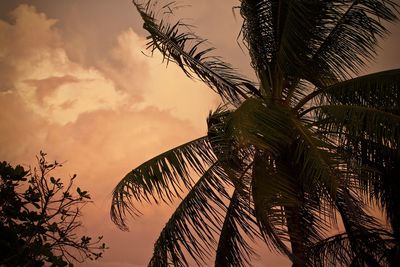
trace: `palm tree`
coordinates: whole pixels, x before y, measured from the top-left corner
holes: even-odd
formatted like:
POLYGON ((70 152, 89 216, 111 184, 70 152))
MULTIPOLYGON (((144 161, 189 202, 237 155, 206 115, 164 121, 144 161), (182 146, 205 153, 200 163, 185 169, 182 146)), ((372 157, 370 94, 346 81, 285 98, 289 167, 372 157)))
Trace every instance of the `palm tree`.
POLYGON ((172 149, 140 165, 127 174, 114 189, 111 216, 114 222, 123 229, 127 229, 125 217, 141 215, 135 203, 173 202, 177 197, 183 199, 162 231, 154 247, 154 253, 149 266, 187 266, 189 256, 200 266, 216 251, 215 266, 247 266, 254 252, 249 242, 260 239, 271 248, 287 256, 295 266, 371 266, 394 265, 400 254, 400 69, 356 77, 366 63, 374 59, 378 40, 388 34, 385 23, 397 21, 398 6, 390 0, 286 0, 240 0, 240 13, 243 18, 241 33, 258 80, 254 82, 239 75, 232 66, 211 55, 212 48, 205 47, 206 42, 192 32, 190 27, 182 21, 170 24, 167 18, 155 18, 160 15, 169 17, 175 4, 159 1, 140 3, 134 0, 135 5, 144 22, 144 27, 149 33, 148 49, 161 51, 166 62, 173 61, 191 78, 197 77, 220 95, 224 103, 207 118, 208 130, 207 135, 172 149), (386 213, 390 228, 383 226, 365 210, 375 204, 386 213), (332 237, 330 230, 339 221, 343 222, 344 231, 332 237), (184 197, 180 197, 186 189, 190 192, 184 197), (200 179, 192 179, 195 172, 200 179))

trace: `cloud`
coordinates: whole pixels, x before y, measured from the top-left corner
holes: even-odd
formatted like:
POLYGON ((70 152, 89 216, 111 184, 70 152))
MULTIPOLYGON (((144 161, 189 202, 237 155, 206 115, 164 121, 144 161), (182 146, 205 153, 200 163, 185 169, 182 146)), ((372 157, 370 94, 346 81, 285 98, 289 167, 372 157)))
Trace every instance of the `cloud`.
POLYGON ((105 60, 99 64, 99 68, 123 90, 131 95, 135 97, 136 102, 135 109, 141 109, 151 106, 170 112, 175 117, 186 120, 196 127, 200 124, 203 125, 210 109, 215 108, 219 102, 218 97, 208 88, 202 82, 192 80, 185 76, 181 69, 173 63, 168 64, 168 69, 162 57, 159 53, 155 52, 152 58, 145 54, 150 54, 145 49, 145 39, 137 35, 131 28, 119 34, 117 41, 117 45, 111 50, 106 62, 105 60))
POLYGON ((44 97, 45 98, 50 96, 54 93, 55 89, 59 88, 61 86, 66 84, 79 82, 79 81, 76 77, 69 75, 66 75, 62 76, 58 76, 60 77, 55 76, 43 79, 33 80, 25 80, 25 83, 35 88, 36 88, 36 93, 37 101, 42 104, 43 104, 44 97))
POLYGON ((21 5, 12 14, 14 21, 10 23, 0 20, 0 74, 8 78, 0 81, 0 160, 6 160, 14 164, 34 165, 34 156, 41 150, 47 152, 50 160, 66 161, 59 175, 66 178, 74 173, 78 174, 77 184, 92 194, 94 203, 85 207, 85 231, 92 235, 103 234, 110 248, 103 263, 108 266, 130 263, 143 267, 151 255, 153 243, 173 208, 162 206, 144 208, 146 216, 132 224, 130 233, 120 232, 108 218, 112 189, 127 172, 144 161, 170 148, 182 144, 205 133, 205 117, 209 109, 216 104, 216 98, 201 83, 188 80, 177 67, 170 65, 167 69, 159 55, 149 58, 142 54, 145 39, 136 34, 132 29, 127 29, 118 36, 112 49, 104 52, 104 56, 91 66, 85 66, 71 59, 66 52, 64 44, 70 41, 57 28, 57 20, 51 19, 31 6, 21 5), (133 244, 140 240, 140 246, 133 244))
POLYGON ((15 164, 34 164, 34 156, 40 150, 47 152, 49 160, 65 161, 64 167, 56 174, 65 179, 75 173, 78 175, 76 183, 82 188, 89 191, 94 201, 93 205, 87 205, 84 210, 84 223, 87 234, 97 235, 101 234, 105 236, 105 240, 112 249, 106 253, 105 261, 113 261, 118 260, 137 264, 143 266, 150 257, 154 241, 170 213, 171 209, 164 206, 151 206, 143 207, 144 217, 131 223, 131 233, 122 232, 109 220, 109 211, 112 190, 117 183, 129 170, 155 155, 198 136, 196 130, 185 122, 155 108, 148 108, 141 111, 126 111, 104 110, 82 114, 75 122, 64 125, 53 123, 31 112, 29 108, 24 105, 20 97, 14 93, 0 94, 0 106, 9 112, 0 112, 0 145, 2 149, 0 153, 0 159, 9 161, 15 164), (139 240, 143 243, 139 246, 133 245, 139 240))
POLYGON ((55 26, 57 21, 53 19, 48 19, 44 13, 38 13, 33 6, 21 5, 11 13, 15 21, 12 25, 2 21, 0 25, 3 41, 0 50, 4 51, 1 56, 1 72, 10 74, 12 79, 1 85, 4 90, 15 90, 32 110, 53 122, 63 124, 75 121, 80 114, 103 109, 114 109, 123 104, 127 98, 126 94, 116 89, 113 81, 108 79, 97 69, 83 67, 69 59, 63 47, 63 41, 55 26))
POLYGON ((186 119, 196 125, 199 120, 204 120, 210 108, 216 106, 216 98, 202 83, 188 80, 177 66, 170 66, 167 70, 161 56, 156 54, 154 58, 150 59, 143 55, 145 40, 130 29, 126 30, 119 35, 113 49, 109 51, 92 66, 83 66, 69 58, 63 45, 71 40, 64 40, 57 28, 57 20, 48 18, 45 14, 38 12, 33 6, 21 5, 11 13, 15 22, 11 24, 1 21, 0 28, 3 32, 1 39, 6 41, 1 45, 0 72, 10 76, 0 86, 3 91, 16 90, 26 104, 35 112, 55 123, 64 124, 75 121, 81 114, 98 110, 114 110, 126 106, 132 109, 143 109, 152 105, 170 112, 179 119, 186 119))

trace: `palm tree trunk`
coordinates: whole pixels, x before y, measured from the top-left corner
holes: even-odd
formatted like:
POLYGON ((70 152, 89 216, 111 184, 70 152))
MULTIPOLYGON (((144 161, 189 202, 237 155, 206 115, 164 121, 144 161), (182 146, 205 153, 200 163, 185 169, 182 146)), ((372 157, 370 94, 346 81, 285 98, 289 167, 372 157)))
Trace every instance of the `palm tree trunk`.
POLYGON ((303 237, 304 234, 302 230, 301 224, 302 218, 299 206, 291 207, 286 206, 285 211, 287 215, 287 224, 290 241, 292 249, 293 259, 293 263, 292 267, 301 267, 306 266, 306 260, 305 256, 306 248, 305 241, 303 237))
POLYGON ((291 181, 296 188, 295 189, 297 193, 297 202, 289 205, 284 206, 285 213, 286 217, 287 228, 292 250, 292 267, 302 267, 307 265, 306 253, 307 247, 307 239, 306 234, 304 231, 306 227, 307 223, 304 218, 302 212, 302 207, 304 204, 304 193, 303 188, 300 182, 298 177, 298 173, 300 173, 300 167, 293 163, 296 161, 292 158, 293 152, 291 151, 297 148, 289 147, 287 149, 288 153, 280 157, 278 166, 279 166, 285 170, 281 170, 289 174, 291 181))

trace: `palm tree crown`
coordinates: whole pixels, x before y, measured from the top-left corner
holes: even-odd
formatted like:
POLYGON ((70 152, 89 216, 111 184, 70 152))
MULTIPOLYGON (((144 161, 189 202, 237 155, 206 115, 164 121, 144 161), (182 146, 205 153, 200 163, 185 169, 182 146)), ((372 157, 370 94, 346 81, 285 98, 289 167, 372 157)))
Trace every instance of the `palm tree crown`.
POLYGON ((391 70, 354 78, 365 65, 375 57, 378 40, 388 34, 385 23, 397 21, 398 6, 390 0, 240 0, 240 11, 243 21, 241 33, 258 80, 253 82, 239 75, 232 66, 209 54, 214 49, 205 47, 205 40, 192 33, 184 22, 169 23, 165 18, 156 18, 156 14, 167 14, 174 10, 174 2, 150 1, 144 3, 134 0, 135 5, 144 22, 144 27, 149 33, 148 49, 160 51, 166 61, 173 61, 190 77, 197 77, 222 97, 223 104, 209 115, 207 135, 170 150, 140 165, 127 174, 114 189, 111 216, 114 222, 123 229, 128 229, 125 220, 127 215, 137 216, 141 213, 134 204, 138 202, 172 202, 185 191, 190 190, 166 224, 154 246, 154 254, 148 266, 187 266, 189 256, 200 266, 216 251, 215 266, 248 266, 254 253, 249 241, 261 239, 271 248, 287 256, 295 266, 395 266, 400 257, 400 70, 391 70), (379 224, 377 219, 366 212, 366 208, 375 203, 385 212, 390 229, 379 224), (330 231, 339 219, 344 224, 344 232, 332 236, 330 231), (192 179, 192 173, 199 174, 199 179, 192 179))

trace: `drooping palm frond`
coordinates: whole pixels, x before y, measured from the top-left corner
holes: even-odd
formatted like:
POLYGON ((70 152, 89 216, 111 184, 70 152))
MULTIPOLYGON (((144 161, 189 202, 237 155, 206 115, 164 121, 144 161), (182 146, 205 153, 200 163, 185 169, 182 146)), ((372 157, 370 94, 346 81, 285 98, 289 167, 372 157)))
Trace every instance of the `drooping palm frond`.
POLYGON ((226 204, 229 200, 229 196, 226 190, 231 185, 227 176, 224 172, 220 165, 217 162, 208 169, 192 188, 188 194, 176 209, 162 231, 154 246, 153 256, 148 266, 188 266, 187 255, 190 255, 195 261, 199 265, 205 262, 215 248, 215 237, 221 230, 223 222, 223 217, 227 210, 226 204))
POLYGON ((171 202, 174 198, 179 197, 182 192, 183 188, 190 189, 193 184, 193 180, 190 175, 191 171, 201 174, 204 173, 206 166, 215 163, 215 158, 206 137, 201 137, 170 150, 155 157, 147 161, 131 171, 118 183, 113 192, 113 197, 111 211, 111 219, 122 229, 127 229, 124 221, 127 215, 137 215, 141 213, 135 206, 135 201, 140 202, 171 202))
MULTIPOLYGON (((295 108, 296 110, 311 100, 316 100, 315 104, 301 114, 313 114, 314 124, 323 132, 330 132, 341 136, 340 143, 349 148, 351 141, 354 153, 357 153, 361 141, 364 148, 367 143, 372 146, 368 153, 373 153, 389 151, 398 147, 400 138, 399 118, 400 88, 400 70, 393 70, 360 77, 333 85, 316 91, 301 100, 295 108)), ((369 157, 373 154, 369 156, 365 155, 362 157, 369 157)))
POLYGON ((375 263, 369 262, 361 255, 355 255, 352 249, 350 240, 347 233, 342 233, 332 236, 317 243, 308 249, 306 256, 309 266, 319 267, 336 266, 340 266, 344 267, 351 266, 366 266, 364 264, 371 264, 369 266, 389 266, 390 259, 386 253, 395 243, 389 233, 380 229, 373 229, 373 231, 367 232, 354 232, 353 235, 354 239, 361 241, 368 241, 367 246, 364 246, 365 251, 369 252, 374 248, 379 247, 380 251, 375 253, 378 260, 375 263))
POLYGON ((400 238, 400 170, 400 156, 398 150, 384 160, 381 166, 377 167, 380 176, 376 175, 374 180, 372 180, 373 186, 371 189, 371 193, 386 212, 387 221, 388 221, 392 229, 392 232, 398 241, 400 238))
POLYGON ((336 199, 337 209, 341 216, 346 232, 342 234, 339 234, 322 241, 318 242, 309 248, 307 252, 307 258, 309 259, 311 266, 388 266, 390 259, 388 252, 394 247, 395 243, 391 234, 380 226, 374 218, 367 214, 363 209, 364 205, 360 202, 359 198, 354 196, 344 184, 338 191, 336 199))
POLYGON ((261 237, 258 231, 252 203, 249 190, 249 181, 247 171, 249 168, 246 169, 239 179, 241 182, 241 186, 237 186, 231 197, 230 202, 221 231, 216 253, 215 266, 227 267, 246 266, 250 265, 251 257, 255 255, 255 251, 249 243, 261 237))
MULTIPOLYGON (((316 91, 301 100, 296 108, 300 107, 314 98, 317 102, 311 109, 320 109, 319 116, 314 117, 321 131, 342 136, 338 139, 338 145, 342 146, 351 159, 357 161, 357 165, 370 169, 358 176, 365 191, 375 196, 383 207, 397 206, 389 200, 396 200, 396 184, 398 173, 395 169, 398 150, 400 139, 399 117, 400 93, 400 70, 390 70, 356 78, 333 85, 316 91)), ((396 208, 386 209, 387 214, 395 214, 396 208)), ((392 218, 397 216, 388 216, 392 218)))
POLYGON ((278 179, 283 178, 284 174, 276 175, 267 172, 269 165, 273 164, 267 154, 261 151, 257 151, 254 158, 254 163, 252 173, 252 196, 254 203, 255 213, 260 230, 264 238, 266 243, 271 250, 276 250, 292 259, 292 256, 287 243, 289 240, 287 229, 285 226, 285 216, 283 206, 295 202, 296 197, 290 179, 278 179))
POLYGON ((271 157, 266 154, 258 153, 254 160, 253 177, 253 196, 255 204, 256 212, 261 231, 265 236, 266 241, 270 248, 275 249, 287 255, 294 263, 303 264, 301 255, 305 253, 306 249, 313 244, 323 239, 327 232, 334 217, 333 211, 330 204, 331 200, 324 199, 315 187, 311 188, 305 184, 298 175, 301 171, 301 164, 295 163, 295 159, 291 158, 293 155, 289 147, 283 155, 278 158, 271 157), (291 243, 292 251, 289 250, 285 241, 291 243))
POLYGON ((355 167, 359 169, 356 182, 361 186, 363 192, 369 199, 371 203, 377 202, 379 207, 385 211, 389 223, 392 229, 394 235, 399 241, 400 233, 400 179, 400 156, 398 147, 398 143, 394 143, 391 148, 382 144, 382 142, 375 142, 362 136, 355 138, 350 138, 346 146, 343 146, 355 164, 355 167))
MULTIPOLYGON (((184 23, 179 21, 171 25, 164 20, 158 21, 155 17, 155 11, 152 10, 153 5, 150 0, 144 7, 135 0, 134 3, 144 22, 144 28, 150 33, 148 47, 151 51, 158 50, 161 52, 165 60, 175 62, 184 71, 186 75, 193 79, 194 74, 216 92, 225 100, 230 103, 238 104, 251 95, 259 95, 259 92, 249 80, 240 76, 230 64, 224 62, 218 57, 208 55, 215 48, 203 48, 204 44, 206 40, 198 37, 191 32, 186 32, 182 29, 187 29, 190 27, 184 23)), ((163 7, 171 9, 169 4, 163 7)))
MULTIPOLYGON (((400 70, 396 69, 363 76, 331 86, 321 91, 323 98, 321 102, 339 105, 341 118, 338 122, 335 116, 335 123, 338 128, 344 128, 348 134, 344 140, 344 146, 354 160, 357 160, 358 164, 373 171, 364 172, 360 174, 360 180, 366 193, 374 197, 385 210, 393 232, 398 239, 400 235, 399 204, 398 196, 400 192, 399 179, 400 175, 399 164, 400 126, 399 122, 400 108, 400 70), (341 105, 352 106, 346 110, 340 109, 341 105)), ((329 121, 325 126, 329 125, 329 121)))

